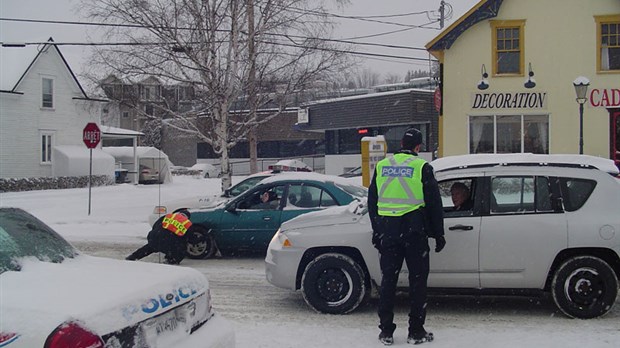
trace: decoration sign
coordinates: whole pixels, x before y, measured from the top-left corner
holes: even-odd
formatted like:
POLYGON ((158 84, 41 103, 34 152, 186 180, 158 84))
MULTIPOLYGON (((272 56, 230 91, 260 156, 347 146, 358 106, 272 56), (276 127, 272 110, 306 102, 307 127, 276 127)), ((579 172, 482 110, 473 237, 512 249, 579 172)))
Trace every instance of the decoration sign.
POLYGON ((546 109, 547 105, 547 92, 500 92, 498 93, 474 93, 472 96, 471 108, 480 110, 495 109, 546 109))

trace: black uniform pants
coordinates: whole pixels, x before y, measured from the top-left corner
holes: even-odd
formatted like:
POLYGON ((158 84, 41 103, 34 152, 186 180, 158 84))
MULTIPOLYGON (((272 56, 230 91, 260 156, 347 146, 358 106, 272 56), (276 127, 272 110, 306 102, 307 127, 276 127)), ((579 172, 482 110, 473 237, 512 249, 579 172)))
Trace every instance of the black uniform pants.
POLYGON ((380 320, 379 328, 383 331, 392 334, 397 326, 393 323, 395 295, 398 279, 404 260, 409 272, 409 299, 410 303, 409 320, 409 335, 422 331, 426 317, 427 283, 429 271, 429 248, 428 239, 424 230, 423 221, 419 222, 416 217, 408 214, 402 217, 383 217, 381 227, 384 231, 384 237, 390 235, 380 248, 380 264, 382 276, 378 313, 380 320))
POLYGON ((185 248, 185 243, 177 243, 164 250, 158 250, 157 248, 153 248, 152 244, 147 244, 133 252, 133 253, 126 258, 128 260, 138 260, 143 258, 155 252, 162 251, 165 255, 165 259, 166 263, 171 264, 178 264, 184 259, 186 255, 185 248))

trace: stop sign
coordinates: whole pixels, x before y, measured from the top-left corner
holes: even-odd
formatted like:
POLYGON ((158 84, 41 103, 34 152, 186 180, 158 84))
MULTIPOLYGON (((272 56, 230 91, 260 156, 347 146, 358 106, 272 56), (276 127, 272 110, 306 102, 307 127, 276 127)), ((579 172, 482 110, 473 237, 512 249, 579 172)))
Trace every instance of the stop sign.
POLYGON ((87 124, 83 130, 83 141, 87 148, 91 149, 96 148, 100 141, 101 137, 101 132, 99 128, 96 123, 91 123, 87 124))

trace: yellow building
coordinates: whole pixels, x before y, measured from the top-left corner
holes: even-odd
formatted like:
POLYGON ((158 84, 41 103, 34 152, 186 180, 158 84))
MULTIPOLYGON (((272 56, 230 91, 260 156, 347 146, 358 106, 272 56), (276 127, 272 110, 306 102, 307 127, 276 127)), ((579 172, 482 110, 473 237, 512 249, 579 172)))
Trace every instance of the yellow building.
POLYGON ((473 153, 505 153, 526 152, 558 154, 563 153, 580 153, 580 130, 582 130, 583 153, 613 159, 620 165, 620 0, 483 0, 425 46, 440 62, 443 107, 440 118, 439 156, 473 153), (584 99, 577 98, 575 84, 586 84, 590 82, 584 99), (584 103, 581 113, 579 101, 584 103))

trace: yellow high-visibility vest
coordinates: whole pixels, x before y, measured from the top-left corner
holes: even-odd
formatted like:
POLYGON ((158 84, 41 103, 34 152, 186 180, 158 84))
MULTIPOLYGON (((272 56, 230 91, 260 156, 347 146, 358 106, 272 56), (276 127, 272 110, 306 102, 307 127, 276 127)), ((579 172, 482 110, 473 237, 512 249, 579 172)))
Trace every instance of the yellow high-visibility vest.
POLYGON ((376 181, 378 196, 378 214, 382 216, 400 216, 425 206, 424 201, 422 178, 422 168, 426 162, 424 159, 412 155, 399 153, 381 160, 376 167, 376 181))
POLYGON ((184 215, 179 213, 170 213, 172 214, 167 214, 164 218, 162 222, 162 227, 172 232, 176 235, 181 237, 184 236, 187 231, 192 225, 191 221, 184 215))

